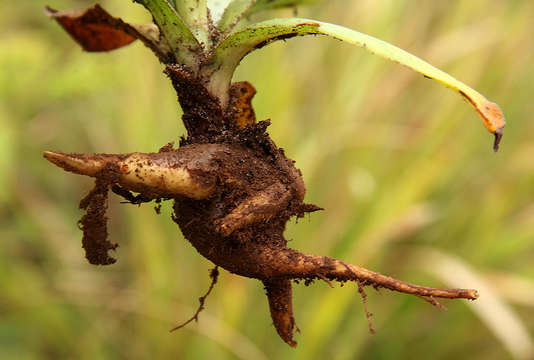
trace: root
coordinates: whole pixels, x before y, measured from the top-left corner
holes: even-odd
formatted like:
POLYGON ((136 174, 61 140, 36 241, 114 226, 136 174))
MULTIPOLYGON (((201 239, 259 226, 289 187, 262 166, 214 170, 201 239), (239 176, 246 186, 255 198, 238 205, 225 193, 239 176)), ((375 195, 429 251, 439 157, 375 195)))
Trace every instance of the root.
POLYGON ((431 296, 426 297, 420 296, 419 296, 420 298, 434 306, 435 306, 441 309, 442 310, 447 310, 447 308, 439 302, 436 300, 431 296))
POLYGON ((217 282, 219 273, 218 266, 215 266, 210 272, 211 283, 208 290, 203 296, 199 298, 199 307, 195 313, 190 319, 183 323, 171 329, 170 332, 180 329, 184 327, 193 321, 198 321, 198 317, 200 313, 204 308, 204 304, 206 299, 210 294, 212 290, 217 282))
POLYGON ((330 288, 334 288, 333 284, 332 283, 328 278, 321 274, 318 274, 317 276, 326 283, 327 283, 327 284, 330 288))
MULTIPOLYGON (((262 253, 267 255, 255 260, 264 265, 269 265, 269 277, 271 284, 276 284, 274 279, 278 278, 285 279, 307 279, 319 278, 330 284, 331 279, 342 282, 353 281, 357 283, 359 293, 362 299, 364 311, 368 322, 369 330, 372 334, 376 333, 371 320, 373 314, 367 309, 367 295, 364 290, 364 286, 373 286, 376 290, 383 288, 398 292, 414 295, 441 309, 446 309, 435 298, 465 299, 474 300, 478 298, 478 291, 470 289, 445 289, 426 287, 412 284, 359 267, 355 265, 331 258, 304 254, 291 249, 277 250, 262 253)), ((282 339, 292 347, 297 346, 291 336, 294 323, 293 313, 291 307, 290 289, 285 291, 279 284, 277 289, 278 295, 267 286, 267 282, 263 280, 266 285, 273 321, 278 332, 282 339), (280 298, 287 298, 285 308, 278 302, 273 307, 273 302, 280 298)))
POLYGON ((362 299, 363 306, 366 317, 368 322, 369 330, 372 334, 375 334, 376 332, 373 326, 371 318, 374 315, 368 311, 367 304, 367 294, 365 293, 364 286, 366 284, 363 284, 359 281, 357 281, 358 287, 358 291, 362 299))
POLYGON ((215 189, 215 173, 218 166, 211 160, 228 148, 223 146, 206 144, 207 145, 192 146, 174 151, 155 153, 105 154, 86 155, 82 154, 69 154, 54 152, 45 152, 43 157, 67 171, 93 177, 115 177, 113 182, 121 186, 116 189, 119 195, 129 198, 125 191, 133 191, 142 195, 134 201, 152 198, 172 198, 178 196, 183 196, 199 200, 204 199, 213 193, 215 189))
POLYGON ((271 277, 282 277, 296 279, 302 278, 302 279, 325 276, 329 279, 343 282, 348 281, 354 281, 359 282, 364 286, 370 285, 376 288, 385 288, 394 291, 413 295, 424 298, 432 303, 435 298, 463 299, 476 300, 479 296, 477 291, 472 289, 451 289, 435 288, 416 285, 389 277, 352 264, 328 257, 304 254, 291 249, 285 249, 283 250, 270 252, 268 258, 258 259, 261 262, 270 264, 271 277))
POLYGON ((237 230, 245 227, 250 224, 260 222, 265 222, 278 214, 281 210, 291 199, 291 193, 282 183, 275 183, 262 191, 244 200, 233 210, 223 218, 215 222, 215 226, 219 233, 225 237, 237 230))
MULTIPOLYGON (((383 288, 420 297, 435 306, 444 308, 436 299, 441 298, 476 300, 478 291, 469 289, 445 289, 426 287, 408 283, 333 258, 304 254, 286 247, 287 241, 283 235, 287 221, 293 216, 302 217, 304 213, 319 210, 315 205, 304 204, 305 187, 300 173, 269 138, 265 131, 266 123, 255 123, 250 119, 241 121, 246 124, 232 140, 222 133, 218 139, 233 142, 186 144, 216 123, 209 122, 199 125, 197 134, 184 141, 179 149, 173 150, 172 145, 165 146, 157 153, 146 154, 136 153, 117 155, 85 155, 48 152, 44 155, 48 160, 66 170, 97 178, 95 189, 80 203, 87 213, 80 222, 80 227, 84 232, 83 245, 89 262, 96 264, 112 264, 115 260, 107 254, 117 246, 106 240, 107 234, 105 213, 108 188, 134 205, 158 199, 174 199, 174 220, 180 227, 184 235, 197 251, 216 265, 210 274, 211 284, 205 295, 199 298, 199 307, 190 319, 170 330, 174 331, 196 321, 217 281, 219 266, 235 274, 264 282, 274 326, 282 339, 293 348, 297 345, 292 336, 296 328, 293 312, 291 280, 304 280, 307 285, 317 278, 332 286, 332 282, 356 282, 371 333, 375 332, 367 306, 367 296, 363 287, 383 288)), ((234 119, 239 126, 241 120, 238 113, 234 119)))
POLYGON ((297 343, 293 340, 293 334, 295 327, 295 321, 292 308, 292 286, 290 280, 282 279, 283 280, 263 281, 266 290, 272 319, 275 327, 279 335, 286 343, 292 347, 296 347, 297 343))

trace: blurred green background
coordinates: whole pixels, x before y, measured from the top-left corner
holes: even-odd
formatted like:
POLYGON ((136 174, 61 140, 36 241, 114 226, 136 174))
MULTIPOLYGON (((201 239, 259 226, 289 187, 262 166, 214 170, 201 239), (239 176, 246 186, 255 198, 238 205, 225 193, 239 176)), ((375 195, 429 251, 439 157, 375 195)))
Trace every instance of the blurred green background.
MULTIPOLYGON (((110 238, 120 244, 115 266, 93 267, 85 261, 76 222, 82 215, 77 202, 91 188, 91 179, 65 173, 41 158, 44 150, 75 152, 150 152, 185 133, 175 95, 157 60, 139 42, 109 54, 85 54, 42 10, 45 4, 61 9, 89 7, 94 1, 56 0, 0 1, 0 359, 394 359, 534 359, 534 142, 534 100, 534 2, 481 0, 433 1, 405 0, 329 0, 299 10, 299 15, 342 24, 394 43, 451 73, 501 105, 509 121, 499 154, 491 151, 492 136, 484 129, 476 113, 457 94, 408 70, 338 41, 310 37, 274 44, 246 58, 235 78, 252 82, 259 92, 254 101, 258 119, 272 118, 271 135, 303 171, 308 190, 306 200, 327 208, 288 226, 289 245, 306 252, 334 256, 405 280, 426 285, 478 288, 482 297, 477 302, 443 301, 449 310, 442 311, 414 297, 369 289, 368 305, 378 334, 370 335, 360 299, 355 285, 332 289, 323 283, 295 286, 294 308, 301 335, 297 334, 298 349, 291 349, 279 339, 272 325, 262 284, 223 272, 199 322, 172 334, 167 330, 191 316, 209 283, 208 270, 211 266, 184 239, 170 218, 170 202, 158 217, 150 205, 132 206, 110 196, 110 238)), ((111 13, 133 22, 151 19, 141 6, 122 0, 100 2, 111 13)), ((275 15, 292 16, 293 10, 281 10, 275 15)))

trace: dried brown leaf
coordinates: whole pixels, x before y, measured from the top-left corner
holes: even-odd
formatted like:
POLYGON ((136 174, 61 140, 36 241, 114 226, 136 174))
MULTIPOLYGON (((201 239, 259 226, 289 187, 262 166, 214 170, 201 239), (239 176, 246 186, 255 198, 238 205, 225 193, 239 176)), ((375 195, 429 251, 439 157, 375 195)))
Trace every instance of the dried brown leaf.
POLYGON ((230 90, 230 97, 231 97, 229 109, 231 113, 232 120, 241 128, 255 123, 255 113, 251 103, 252 99, 256 93, 256 91, 252 85, 248 82, 244 81, 245 82, 237 82, 232 84, 230 90))
POLYGON ((84 10, 58 11, 46 6, 45 12, 48 16, 56 20, 71 37, 85 50, 91 52, 104 52, 114 50, 130 44, 138 38, 157 55, 162 62, 169 62, 173 56, 169 54, 169 48, 165 40, 159 36, 159 31, 156 26, 152 24, 142 25, 131 25, 118 18, 112 16, 98 4, 90 8, 84 10))

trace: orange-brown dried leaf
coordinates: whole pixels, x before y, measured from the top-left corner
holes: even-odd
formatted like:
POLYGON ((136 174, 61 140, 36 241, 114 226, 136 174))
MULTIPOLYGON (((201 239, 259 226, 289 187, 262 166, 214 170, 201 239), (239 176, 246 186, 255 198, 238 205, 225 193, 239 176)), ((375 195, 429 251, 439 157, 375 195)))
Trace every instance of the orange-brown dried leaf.
POLYGON ((112 16, 103 9, 98 4, 93 7, 85 10, 75 10, 62 12, 46 7, 45 11, 47 15, 55 19, 75 41, 81 45, 85 51, 93 52, 110 51, 127 45, 136 40, 138 37, 137 31, 131 26, 120 19, 112 16))
POLYGON ((231 113, 231 117, 235 124, 236 124, 241 128, 255 123, 255 113, 252 106, 252 99, 256 93, 255 89, 249 82, 243 81, 245 82, 237 82, 232 84, 230 90, 230 95, 231 97, 229 109, 231 113))

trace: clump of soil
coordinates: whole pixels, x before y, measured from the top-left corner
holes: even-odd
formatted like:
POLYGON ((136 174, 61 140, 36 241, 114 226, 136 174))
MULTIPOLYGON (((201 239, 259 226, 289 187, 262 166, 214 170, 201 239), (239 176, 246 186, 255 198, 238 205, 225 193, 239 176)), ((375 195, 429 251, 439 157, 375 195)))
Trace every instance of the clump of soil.
POLYGON ((101 179, 97 179, 95 187, 80 203, 80 208, 86 210, 86 213, 79 222, 79 228, 83 231, 82 246, 85 250, 87 260, 92 264, 103 265, 107 265, 115 263, 116 259, 108 255, 109 250, 115 250, 119 245, 106 240, 108 236, 107 227, 107 218, 106 214, 107 206, 108 190, 109 184, 107 184, 101 179))

